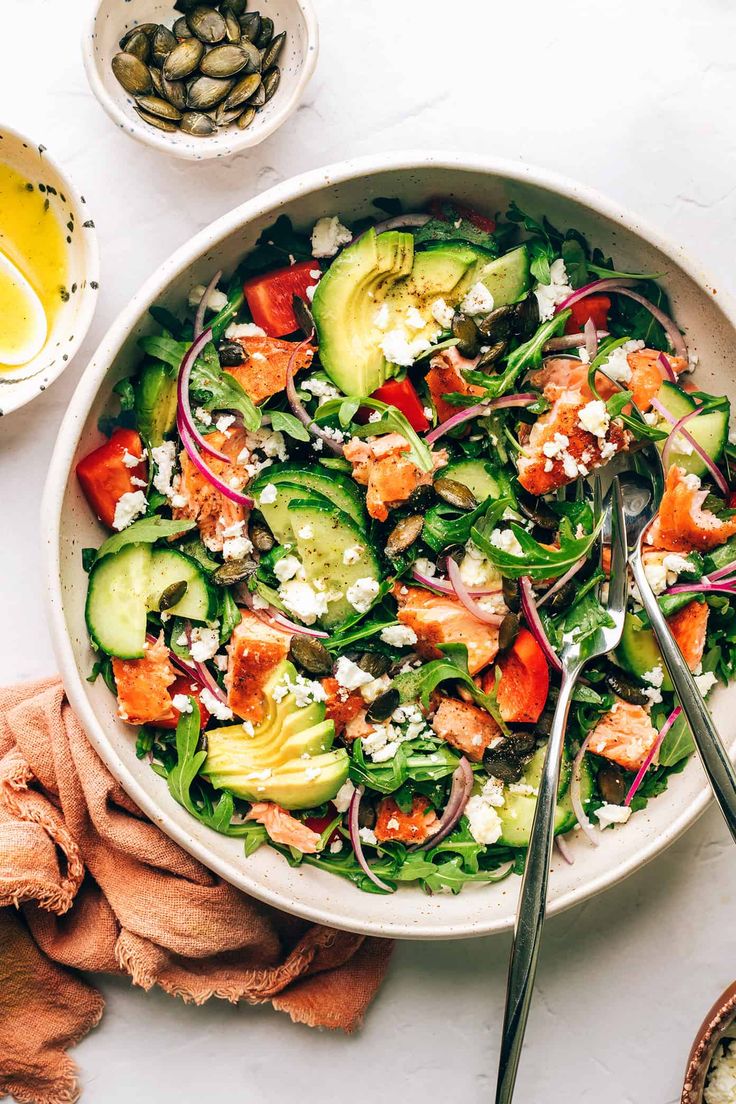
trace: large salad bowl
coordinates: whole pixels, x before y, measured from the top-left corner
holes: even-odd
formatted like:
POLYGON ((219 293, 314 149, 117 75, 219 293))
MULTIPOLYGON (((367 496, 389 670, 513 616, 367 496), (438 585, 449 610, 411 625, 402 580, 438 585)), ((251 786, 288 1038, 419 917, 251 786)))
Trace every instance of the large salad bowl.
MULTIPOLYGON (((180 310, 194 284, 206 284, 216 268, 230 273, 264 228, 285 212, 300 227, 310 227, 320 216, 337 214, 350 221, 375 212, 373 197, 398 197, 408 210, 419 209, 432 196, 449 196, 486 212, 504 209, 512 199, 538 218, 544 213, 554 224, 577 228, 613 256, 624 271, 660 272, 678 321, 687 331, 689 348, 700 356, 699 381, 701 388, 736 397, 731 368, 736 341, 736 311, 688 257, 613 204, 578 185, 524 166, 468 157, 421 153, 350 161, 300 176, 243 204, 195 236, 160 267, 113 324, 82 377, 63 422, 51 464, 43 505, 50 624, 54 645, 69 698, 96 751, 140 808, 173 839, 222 877, 261 900, 304 917, 354 931, 408 938, 446 938, 498 932, 512 927, 519 882, 513 875, 498 884, 466 888, 461 894, 427 894, 408 886, 389 896, 366 894, 351 884, 312 867, 291 868, 277 852, 264 847, 246 859, 241 841, 219 835, 190 817, 171 797, 164 781, 135 756, 135 737, 116 715, 115 702, 102 682, 86 682, 93 660, 83 620, 86 583, 80 550, 101 541, 100 527, 88 510, 73 474, 75 462, 101 441, 96 421, 109 403, 113 385, 136 364, 138 339, 155 328, 147 310, 153 303, 180 310)), ((582 837, 572 842, 574 865, 556 859, 551 879, 550 911, 558 912, 612 885, 654 857, 696 820, 708 803, 709 789, 698 761, 693 758, 682 773, 672 777, 667 792, 631 819, 625 830, 602 833, 597 849, 582 837)), ((736 690, 716 690, 710 704, 726 739, 733 739, 727 716, 736 690)))

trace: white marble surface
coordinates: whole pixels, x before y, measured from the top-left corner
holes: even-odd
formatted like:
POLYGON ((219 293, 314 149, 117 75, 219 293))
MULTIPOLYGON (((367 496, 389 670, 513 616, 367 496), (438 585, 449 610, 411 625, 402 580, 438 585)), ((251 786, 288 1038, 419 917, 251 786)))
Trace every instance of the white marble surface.
MULTIPOLYGON (((88 5, 82 0, 2 0, 1 112, 3 121, 41 140, 67 168, 85 193, 101 239, 103 272, 98 314, 85 347, 62 379, 28 408, 0 421, 0 492, 4 509, 0 549, 0 671, 6 681, 46 674, 55 666, 44 626, 37 506, 58 422, 88 355, 116 313, 151 270, 190 234, 237 203, 298 171, 354 154, 421 146, 483 152, 532 162, 578 177, 631 207, 694 251, 726 285, 731 282, 736 194, 736 131, 734 127, 736 7, 728 0, 622 0, 603 6, 584 0, 529 0, 503 5, 492 0, 316 0, 323 41, 318 70, 302 107, 282 131, 261 147, 228 163, 192 165, 168 160, 117 132, 93 99, 84 79, 78 42, 88 5)), ((348 1099, 366 1102, 388 1092, 411 1102, 447 1098, 477 1104, 492 1099, 508 940, 399 946, 388 981, 358 1035, 348 1038, 311 1032, 264 1008, 186 1007, 159 994, 145 994, 118 980, 103 983, 109 1006, 103 1025, 75 1050, 89 1104, 168 1104, 220 1097, 257 1104, 291 1100, 312 1104, 348 1099)), ((733 942, 736 860, 714 809, 662 858, 604 896, 549 923, 517 1095, 518 1104, 675 1104, 690 1040, 710 1002, 736 975, 733 942)))

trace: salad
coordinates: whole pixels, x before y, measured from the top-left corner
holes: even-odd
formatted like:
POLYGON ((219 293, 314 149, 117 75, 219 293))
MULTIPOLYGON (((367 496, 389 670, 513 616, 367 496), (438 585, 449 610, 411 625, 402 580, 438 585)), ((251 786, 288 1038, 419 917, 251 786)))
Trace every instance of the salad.
MULTIPOLYGON (((312 864, 376 893, 414 882, 429 893, 496 881, 522 870, 559 679, 561 643, 591 635, 608 617, 598 597, 608 571, 589 476, 624 451, 657 446, 666 469, 666 491, 643 552, 647 575, 703 694, 736 671, 736 502, 731 485, 728 399, 700 391, 691 374, 697 361, 673 319, 657 274, 625 273, 575 229, 561 230, 516 208, 493 218, 443 198, 417 213, 381 198, 374 217, 345 225, 331 214, 303 233, 282 214, 228 280, 193 288, 184 317, 160 306, 150 309, 157 332, 141 339, 138 371, 115 385, 116 409, 100 421, 105 441, 76 465, 81 488, 109 535, 100 548, 83 550, 88 582, 86 621, 96 660, 89 680, 102 676, 117 700, 119 717, 137 731, 137 750, 191 815, 218 832, 243 838, 246 857, 267 843, 293 865, 312 864)), ((594 842, 662 793, 694 748, 634 583, 618 651, 589 669, 576 692, 565 744, 554 831, 564 857, 569 833, 582 832, 594 842)))

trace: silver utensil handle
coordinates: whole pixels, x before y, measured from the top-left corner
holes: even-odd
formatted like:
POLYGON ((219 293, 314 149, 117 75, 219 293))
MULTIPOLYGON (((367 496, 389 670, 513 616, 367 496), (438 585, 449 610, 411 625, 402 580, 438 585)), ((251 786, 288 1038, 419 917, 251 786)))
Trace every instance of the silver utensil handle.
POLYGON ((629 559, 640 595, 675 690, 688 721, 703 766, 709 778, 714 793, 732 836, 736 842, 736 773, 690 670, 679 649, 645 575, 639 546, 629 559))
POLYGON ((511 1104, 530 1005, 546 908, 547 891, 554 834, 554 821, 564 736, 573 692, 580 668, 564 673, 547 748, 517 908, 516 921, 508 975, 507 993, 495 1104, 511 1104))

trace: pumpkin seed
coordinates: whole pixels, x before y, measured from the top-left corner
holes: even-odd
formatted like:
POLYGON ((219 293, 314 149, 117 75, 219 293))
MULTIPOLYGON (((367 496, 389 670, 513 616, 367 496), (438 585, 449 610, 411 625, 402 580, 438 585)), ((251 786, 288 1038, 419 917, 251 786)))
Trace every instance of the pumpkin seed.
POLYGON ((188 588, 188 582, 184 579, 171 584, 164 589, 159 599, 158 606, 158 611, 165 611, 170 609, 178 603, 184 596, 188 588))
POLYGON ((164 87, 164 79, 161 70, 154 67, 149 67, 149 69, 151 80, 155 94, 163 98, 167 98, 164 87))
POLYGON ((186 107, 186 87, 183 81, 168 81, 162 74, 161 81, 163 98, 167 99, 169 103, 181 112, 185 111, 186 107))
POLYGON ((242 34, 248 41, 254 42, 259 37, 261 30, 261 17, 259 11, 247 13, 239 17, 242 34))
POLYGON ((262 107, 266 101, 266 96, 263 83, 261 82, 254 93, 250 98, 249 102, 251 106, 258 107, 262 107))
POLYGON ((478 355, 480 346, 480 337, 477 325, 470 317, 460 312, 456 312, 452 321, 451 328, 453 336, 458 339, 457 350, 464 357, 472 359, 478 355))
POLYGON ((247 0, 227 0, 227 4, 221 4, 220 7, 224 14, 226 9, 231 12, 238 19, 245 13, 247 6, 247 0))
POLYGON ((498 646, 500 651, 505 651, 511 646, 518 635, 520 627, 519 618, 516 613, 510 611, 503 619, 499 628, 498 646))
POLYGON ((600 769, 597 775, 598 788, 604 801, 609 804, 619 805, 623 804, 626 792, 626 785, 623 773, 620 767, 614 764, 607 764, 600 769))
POLYGON ((189 39, 193 37, 192 33, 187 23, 185 16, 182 16, 175 21, 172 30, 172 32, 180 44, 182 40, 189 39))
POLYGON ((240 116, 237 121, 237 125, 239 129, 243 130, 250 126, 254 119, 257 113, 256 108, 252 107, 248 107, 240 116))
POLYGON ((216 128, 214 123, 207 115, 200 112, 188 111, 183 114, 180 128, 182 132, 195 136, 209 136, 215 132, 216 128))
POLYGON ((152 90, 152 81, 148 67, 135 55, 122 52, 114 56, 111 64, 112 70, 117 80, 126 91, 135 96, 146 94, 152 90))
POLYGON ((507 349, 507 343, 504 339, 495 343, 488 348, 481 355, 476 366, 479 371, 493 366, 507 349))
POLYGON ((136 104, 135 109, 139 116, 146 122, 160 130, 171 133, 175 132, 179 129, 176 123, 160 116, 150 114, 141 109, 136 104))
POLYGON ((483 337, 495 341, 506 340, 511 335, 515 313, 515 305, 505 305, 495 309, 478 324, 478 328, 483 337))
POLYGON ((537 526, 542 529, 556 531, 559 526, 559 518, 541 497, 535 497, 521 490, 517 496, 520 512, 537 526))
POLYGON ((299 635, 292 636, 289 651, 289 657, 310 674, 319 675, 331 673, 333 664, 331 655, 326 648, 317 638, 299 635))
POLYGON ((279 67, 273 67, 263 76, 263 85, 266 102, 271 99, 279 86, 281 73, 279 67))
POLYGON ((210 7, 198 6, 186 15, 188 25, 193 34, 201 41, 208 44, 215 44, 222 41, 226 36, 227 30, 225 20, 218 11, 210 7))
POLYGON ((535 294, 530 294, 515 306, 515 321, 514 329, 517 336, 524 340, 530 338, 538 329, 540 322, 540 315, 538 302, 535 294))
MULTIPOLYGON (((224 340, 219 343, 218 350, 219 358, 221 367, 234 367, 243 364, 245 360, 245 353, 242 345, 237 341, 224 340)), ((268 533, 270 542, 267 549, 256 545, 261 551, 270 549, 273 545, 273 541, 268 533)), ((252 533, 251 540, 253 540, 252 533)))
POLYGON ((226 8, 222 8, 222 13, 224 17, 226 26, 226 38, 229 43, 236 44, 240 42, 241 34, 241 30, 239 20, 232 11, 226 8))
POLYGON ((627 703, 638 705, 646 705, 649 700, 648 696, 640 686, 621 671, 608 672, 605 677, 606 684, 615 694, 627 703))
POLYGON ((270 17, 264 16, 261 20, 260 32, 255 40, 255 44, 260 49, 267 47, 270 43, 273 36, 274 28, 274 22, 270 17))
POLYGON ((138 106, 149 114, 165 119, 177 122, 181 121, 182 113, 174 106, 165 99, 151 95, 137 97, 138 106))
POLYGON ((167 80, 181 80, 193 74, 198 67, 205 52, 205 46, 196 38, 190 38, 178 44, 170 53, 165 60, 162 71, 164 76, 167 80))
POLYGON ((245 109, 245 105, 232 109, 227 109, 224 104, 220 104, 214 114, 214 121, 218 127, 225 127, 237 121, 245 109))
MULTIPOLYGON (((264 525, 258 522, 252 522, 250 526, 250 538, 255 548, 260 552, 269 552, 273 547, 275 542, 270 530, 264 525)), ((241 354, 243 351, 241 346, 241 354)))
POLYGON ((130 36, 124 51, 137 57, 145 63, 149 60, 151 53, 151 43, 148 36, 144 33, 139 31, 130 36))
POLYGON ((439 478, 434 483, 434 492, 448 504, 458 509, 470 511, 476 509, 478 505, 478 501, 467 486, 455 480, 446 478, 439 478))
POLYGON ((177 45, 177 41, 171 30, 162 25, 160 25, 153 34, 151 42, 152 50, 152 62, 159 67, 162 66, 166 58, 177 45))
POLYGON ((371 675, 375 678, 379 678, 386 673, 391 665, 391 661, 388 656, 375 652, 366 652, 357 660, 357 665, 362 670, 371 675))
POLYGON ((513 611, 518 612, 521 606, 520 595, 520 590, 518 580, 509 578, 503 577, 502 582, 502 590, 504 601, 508 608, 513 611))
POLYGON ((119 43, 119 47, 121 51, 128 52, 128 44, 133 37, 141 33, 149 37, 155 30, 158 24, 150 23, 144 23, 131 28, 124 34, 119 43))
POLYGON ((389 719, 400 703, 400 696, 399 691, 392 687, 387 690, 376 698, 370 706, 366 714, 366 719, 372 722, 381 722, 389 719))
POLYGON ((275 36, 265 50, 262 59, 262 67, 264 71, 268 70, 273 67, 278 59, 286 37, 286 32, 282 32, 275 36))
POLYGON ((239 44, 242 49, 248 54, 248 62, 245 72, 249 73, 261 71, 261 53, 255 45, 246 38, 242 37, 239 44))
POLYGON ((424 523, 424 518, 420 515, 411 515, 401 520, 390 533, 385 546, 386 555, 391 559, 395 558, 408 549, 420 537, 424 523))
POLYGON ((244 559, 227 561, 217 568, 213 575, 213 579, 219 584, 225 586, 229 586, 237 584, 250 577, 257 570, 257 564, 255 560, 246 558, 244 559))
POLYGON ((248 99, 256 92, 261 83, 261 75, 256 73, 251 73, 237 81, 228 96, 224 105, 227 110, 232 110, 245 104, 248 99))
POLYGON ((199 110, 206 110, 214 107, 227 96, 233 86, 234 81, 203 76, 197 78, 189 84, 187 95, 187 105, 190 109, 199 110))
POLYGON ((200 66, 200 71, 204 76, 226 78, 232 76, 239 72, 248 64, 249 58, 248 53, 238 45, 226 44, 214 48, 203 57, 200 66))

